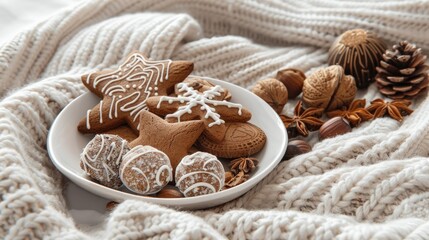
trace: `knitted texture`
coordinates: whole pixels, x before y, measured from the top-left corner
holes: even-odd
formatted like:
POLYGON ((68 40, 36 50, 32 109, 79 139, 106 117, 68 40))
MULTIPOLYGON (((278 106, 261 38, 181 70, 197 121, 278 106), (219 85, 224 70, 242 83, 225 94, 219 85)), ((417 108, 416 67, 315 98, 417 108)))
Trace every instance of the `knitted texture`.
MULTIPOLYGON (((68 212, 62 192, 65 180, 52 164, 46 151, 46 139, 50 126, 58 113, 72 100, 86 91, 80 82, 80 76, 88 72, 117 66, 128 53, 136 49, 155 59, 183 59, 195 62, 194 74, 222 79, 248 88, 259 79, 275 76, 276 71, 284 67, 299 68, 309 73, 326 64, 328 48, 336 36, 349 29, 366 28, 393 42, 406 39, 429 51, 429 2, 416 0, 400 1, 371 1, 367 0, 325 1, 309 0, 268 2, 237 0, 233 1, 149 0, 91 0, 84 2, 76 8, 63 11, 32 29, 21 33, 0 49, 0 239, 90 239, 96 236, 100 239, 204 239, 333 239, 379 239, 429 239, 429 101, 426 94, 413 101, 415 112, 400 123, 388 118, 381 118, 363 124, 348 134, 318 142, 315 134, 309 138, 314 150, 282 163, 253 189, 240 198, 210 210, 183 212, 139 201, 125 201, 112 211, 101 228, 95 233, 78 229, 68 212)), ((370 100, 381 96, 374 85, 360 95, 370 100)), ((292 107, 289 103, 284 112, 290 112, 292 107)))

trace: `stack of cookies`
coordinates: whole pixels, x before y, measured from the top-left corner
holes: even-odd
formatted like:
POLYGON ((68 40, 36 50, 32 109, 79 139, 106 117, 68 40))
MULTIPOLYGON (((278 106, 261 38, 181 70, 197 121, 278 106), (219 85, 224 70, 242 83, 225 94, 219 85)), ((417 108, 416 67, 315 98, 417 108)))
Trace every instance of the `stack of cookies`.
POLYGON ((251 118, 252 114, 240 104, 229 102, 232 96, 228 90, 201 78, 189 76, 193 69, 193 62, 165 60, 157 61, 148 59, 138 52, 132 52, 117 70, 106 70, 82 76, 82 83, 101 99, 97 105, 87 111, 86 115, 79 123, 77 128, 82 133, 96 134, 84 149, 81 155, 81 167, 92 179, 107 187, 118 189, 124 186, 132 192, 143 195, 153 195, 167 188, 171 190, 173 183, 178 196, 192 197, 221 191, 225 184, 225 168, 220 159, 227 163, 230 159, 247 157, 260 151, 265 146, 266 136, 261 129, 248 122, 251 118))

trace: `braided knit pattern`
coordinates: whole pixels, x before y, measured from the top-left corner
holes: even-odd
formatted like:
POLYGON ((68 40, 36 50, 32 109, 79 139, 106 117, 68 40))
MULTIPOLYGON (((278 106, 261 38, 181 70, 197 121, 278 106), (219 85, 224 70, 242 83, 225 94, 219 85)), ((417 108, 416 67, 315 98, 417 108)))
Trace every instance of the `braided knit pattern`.
MULTIPOLYGON (((49 129, 57 114, 71 101, 86 91, 80 82, 80 75, 92 71, 116 67, 130 51, 139 50, 153 59, 191 60, 195 63, 194 74, 222 79, 247 88, 264 77, 273 77, 279 68, 292 67, 303 69, 308 74, 326 64, 328 48, 336 36, 349 29, 362 28, 374 31, 388 41, 408 40, 429 51, 429 2, 417 0, 399 1, 395 0, 383 1, 355 0, 335 1, 301 0, 297 1, 263 1, 120 0, 88 0, 73 9, 66 9, 34 28, 21 33, 0 48, 0 239, 92 239, 159 239, 371 239, 429 239, 429 100, 425 94, 413 102, 414 113, 401 124, 389 118, 381 118, 363 124, 350 133, 319 142, 316 135, 309 136, 314 150, 282 163, 253 189, 240 198, 213 209, 189 212, 183 212, 139 201, 125 201, 112 211, 97 233, 78 228, 67 209, 62 193, 66 180, 54 167, 47 154, 46 140, 49 129)), ((360 95, 370 100, 380 96, 374 85, 360 95)), ((284 111, 290 113, 294 104, 289 104, 284 111)))

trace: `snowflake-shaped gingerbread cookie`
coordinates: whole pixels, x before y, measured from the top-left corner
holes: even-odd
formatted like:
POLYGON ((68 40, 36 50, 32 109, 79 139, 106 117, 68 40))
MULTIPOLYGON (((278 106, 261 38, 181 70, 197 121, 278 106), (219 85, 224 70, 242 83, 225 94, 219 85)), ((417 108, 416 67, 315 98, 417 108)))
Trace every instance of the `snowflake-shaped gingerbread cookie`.
POLYGON ((202 92, 197 90, 192 87, 192 82, 187 81, 176 85, 176 91, 177 97, 165 96, 152 97, 147 100, 147 105, 150 111, 165 117, 168 122, 176 122, 200 119, 204 121, 205 125, 204 133, 206 136, 214 141, 219 142, 223 140, 226 130, 225 125, 225 121, 232 122, 247 122, 251 117, 251 113, 240 104, 234 103, 224 100, 219 100, 219 96, 221 96, 225 89, 218 85, 213 86, 202 92))

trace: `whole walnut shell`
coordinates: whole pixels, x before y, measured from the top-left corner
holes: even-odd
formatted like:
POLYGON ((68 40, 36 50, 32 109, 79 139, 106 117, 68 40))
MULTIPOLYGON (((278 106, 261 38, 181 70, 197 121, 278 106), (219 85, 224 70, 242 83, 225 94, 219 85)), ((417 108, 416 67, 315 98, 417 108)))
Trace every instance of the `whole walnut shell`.
POLYGON ((319 69, 304 81, 303 92, 303 101, 306 105, 308 107, 324 108, 326 110, 332 110, 337 109, 343 106, 347 106, 354 100, 357 91, 356 84, 353 77, 349 75, 345 75, 342 67, 337 65, 336 65, 325 68, 319 69))
POLYGON ((270 79, 261 80, 256 83, 252 90, 252 92, 261 98, 266 102, 278 113, 282 111, 284 106, 288 100, 288 91, 284 84, 278 80, 273 78, 268 78, 270 79))

